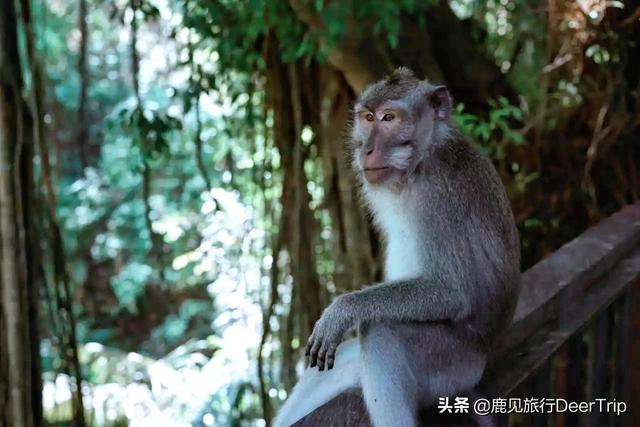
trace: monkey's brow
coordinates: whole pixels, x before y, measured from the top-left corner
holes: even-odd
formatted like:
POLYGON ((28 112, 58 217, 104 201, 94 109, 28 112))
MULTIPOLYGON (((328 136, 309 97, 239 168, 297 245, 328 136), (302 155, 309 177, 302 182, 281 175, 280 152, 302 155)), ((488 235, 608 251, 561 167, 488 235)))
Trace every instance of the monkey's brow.
POLYGON ((400 101, 404 98, 402 97, 391 97, 383 100, 379 100, 379 101, 372 104, 372 103, 361 104, 361 108, 366 109, 364 110, 359 110, 358 113, 365 111, 373 112, 377 109, 381 107, 385 102, 392 101, 400 101))
POLYGON ((366 106, 361 106, 361 107, 356 110, 355 109, 355 114, 358 115, 365 113, 373 112, 374 110, 366 106))

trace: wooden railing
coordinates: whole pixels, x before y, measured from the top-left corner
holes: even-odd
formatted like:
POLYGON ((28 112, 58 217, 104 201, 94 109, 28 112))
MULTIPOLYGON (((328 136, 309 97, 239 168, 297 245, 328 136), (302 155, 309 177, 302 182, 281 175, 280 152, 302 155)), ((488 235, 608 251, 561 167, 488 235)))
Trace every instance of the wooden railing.
MULTIPOLYGON (((502 413, 495 416, 501 425, 524 426, 631 426, 640 425, 640 202, 625 208, 593 227, 523 273, 521 293, 512 325, 496 346, 479 387, 492 403, 495 398, 514 399, 522 403, 526 397, 536 402, 536 413, 524 413, 507 405, 510 414, 502 413), (567 402, 597 402, 586 412, 555 411, 549 404, 540 405, 541 399, 563 399, 567 402), (602 411, 596 398, 617 403, 602 411)), ((370 426, 364 403, 358 394, 344 393, 304 418, 295 426, 370 426)), ((475 425, 471 418, 458 415, 442 416, 433 409, 422 411, 423 425, 430 425, 435 418, 442 425, 475 425)))

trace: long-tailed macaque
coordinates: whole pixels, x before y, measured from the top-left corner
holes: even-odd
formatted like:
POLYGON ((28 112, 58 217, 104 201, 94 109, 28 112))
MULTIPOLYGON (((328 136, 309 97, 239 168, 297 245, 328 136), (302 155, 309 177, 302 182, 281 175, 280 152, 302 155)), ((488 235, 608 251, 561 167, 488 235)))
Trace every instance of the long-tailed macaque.
POLYGON ((505 190, 491 162, 451 126, 450 120, 452 101, 447 89, 416 78, 410 70, 402 68, 367 88, 355 104, 352 131, 353 165, 360 182, 363 199, 386 243, 385 281, 338 297, 325 310, 315 326, 306 348, 310 364, 277 417, 275 426, 288 426, 344 391, 360 388, 374 427, 416 426, 418 407, 436 402, 438 398, 468 392, 480 381, 492 343, 511 322, 519 291, 520 253, 518 234, 505 190), (358 337, 341 343, 344 333, 357 327, 358 337))

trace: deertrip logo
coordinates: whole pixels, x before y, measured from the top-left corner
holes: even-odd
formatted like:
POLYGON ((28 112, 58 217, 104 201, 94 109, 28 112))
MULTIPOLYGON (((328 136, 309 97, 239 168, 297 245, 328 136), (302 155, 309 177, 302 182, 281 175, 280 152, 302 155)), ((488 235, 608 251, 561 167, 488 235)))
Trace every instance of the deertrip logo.
POLYGON ((554 398, 509 398, 477 399, 471 404, 468 397, 440 397, 438 404, 438 413, 468 413, 471 408, 477 415, 518 413, 529 414, 573 413, 594 413, 592 412, 623 414, 628 410, 626 402, 614 400, 610 401, 603 398, 599 398, 589 401, 577 402, 554 398))

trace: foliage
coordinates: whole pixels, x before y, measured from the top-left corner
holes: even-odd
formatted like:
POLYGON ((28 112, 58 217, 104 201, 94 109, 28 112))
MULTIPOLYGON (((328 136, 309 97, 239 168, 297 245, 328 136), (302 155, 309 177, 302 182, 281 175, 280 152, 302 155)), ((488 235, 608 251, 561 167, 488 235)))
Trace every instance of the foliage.
POLYGON ((453 119, 459 129, 473 141, 478 142, 487 155, 495 159, 504 159, 509 144, 518 145, 524 144, 524 140, 523 135, 514 127, 519 123, 523 123, 523 114, 521 109, 513 105, 505 98, 501 97, 498 101, 490 100, 488 102, 491 108, 488 115, 488 119, 484 119, 476 115, 464 112, 464 104, 458 104, 455 109, 453 119))

